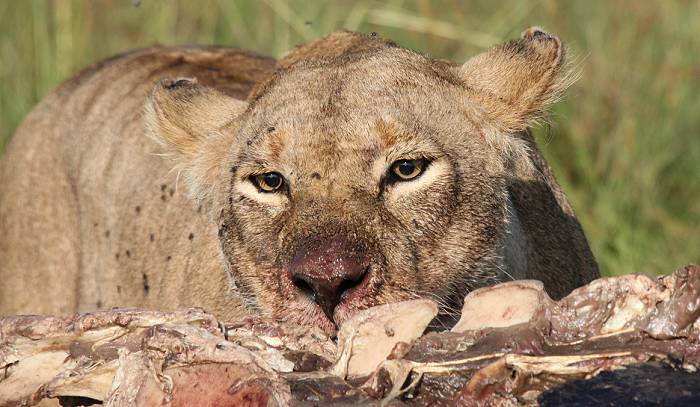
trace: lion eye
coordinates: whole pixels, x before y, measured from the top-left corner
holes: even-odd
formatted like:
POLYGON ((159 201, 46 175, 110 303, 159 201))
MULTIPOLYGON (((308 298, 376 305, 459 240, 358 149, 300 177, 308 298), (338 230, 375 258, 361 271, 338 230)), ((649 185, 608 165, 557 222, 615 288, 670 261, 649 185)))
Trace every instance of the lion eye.
POLYGON ((415 160, 400 160, 393 163, 391 167, 391 173, 399 180, 410 180, 414 179, 420 175, 423 171, 425 167, 425 160, 421 159, 415 160))
POLYGON ((266 192, 274 192, 278 190, 282 187, 284 183, 284 179, 282 175, 276 172, 269 172, 251 177, 254 183, 261 191, 266 192))

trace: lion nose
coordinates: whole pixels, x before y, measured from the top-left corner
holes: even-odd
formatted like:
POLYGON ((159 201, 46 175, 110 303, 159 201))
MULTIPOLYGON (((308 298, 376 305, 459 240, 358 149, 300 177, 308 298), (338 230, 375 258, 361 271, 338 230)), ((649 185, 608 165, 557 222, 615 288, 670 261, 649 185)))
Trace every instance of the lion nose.
POLYGON ((293 283, 301 292, 311 296, 315 302, 319 305, 329 319, 333 320, 333 312, 337 305, 356 287, 361 284, 367 272, 368 262, 365 257, 346 249, 342 242, 333 241, 311 250, 300 250, 290 264, 290 276, 293 283))

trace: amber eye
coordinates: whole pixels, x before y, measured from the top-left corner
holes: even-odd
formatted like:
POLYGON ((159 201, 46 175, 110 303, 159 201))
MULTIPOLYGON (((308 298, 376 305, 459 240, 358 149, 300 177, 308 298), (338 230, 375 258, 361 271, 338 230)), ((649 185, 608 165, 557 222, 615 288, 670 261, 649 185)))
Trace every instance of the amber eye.
POLYGON ((425 167, 426 161, 422 159, 418 159, 416 160, 399 160, 393 163, 391 167, 391 173, 396 179, 405 181, 414 179, 420 175, 423 171, 425 167))
POLYGON ((284 179, 280 173, 274 172, 267 173, 256 175, 251 178, 257 187, 263 192, 273 192, 277 191, 282 187, 284 183, 284 179))

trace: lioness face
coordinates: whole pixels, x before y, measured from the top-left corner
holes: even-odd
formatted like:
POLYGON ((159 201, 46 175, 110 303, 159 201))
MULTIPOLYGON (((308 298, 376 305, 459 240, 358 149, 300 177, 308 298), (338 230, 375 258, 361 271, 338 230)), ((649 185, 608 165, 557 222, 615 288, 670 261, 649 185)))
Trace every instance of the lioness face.
POLYGON ((224 251, 236 272, 240 284, 255 294, 256 305, 278 317, 317 323, 329 329, 357 310, 378 304, 430 294, 447 302, 452 293, 459 292, 480 276, 477 266, 492 254, 499 233, 496 219, 503 219, 503 180, 487 171, 489 152, 480 138, 479 130, 466 111, 462 85, 449 71, 436 76, 422 57, 399 49, 339 66, 301 66, 283 74, 261 98, 254 101, 240 128, 238 145, 230 160, 230 188, 222 197, 227 200, 220 218, 224 251))
POLYGON ((531 29, 520 42, 507 44, 457 67, 386 44, 332 58, 310 58, 280 70, 245 104, 183 80, 157 88, 150 109, 154 131, 166 144, 181 152, 183 169, 196 198, 210 201, 226 264, 234 282, 251 307, 279 319, 320 326, 329 333, 357 311, 374 305, 419 297, 435 298, 442 306, 443 316, 450 316, 470 288, 496 282, 501 276, 509 177, 517 168, 527 168, 525 149, 512 134, 525 128, 559 88, 557 71, 561 63, 561 45, 555 38, 531 29), (549 56, 546 66, 530 66, 537 55, 549 56), (214 126, 211 119, 219 109, 223 112, 214 126), (208 118, 208 125, 199 124, 197 116, 208 118))

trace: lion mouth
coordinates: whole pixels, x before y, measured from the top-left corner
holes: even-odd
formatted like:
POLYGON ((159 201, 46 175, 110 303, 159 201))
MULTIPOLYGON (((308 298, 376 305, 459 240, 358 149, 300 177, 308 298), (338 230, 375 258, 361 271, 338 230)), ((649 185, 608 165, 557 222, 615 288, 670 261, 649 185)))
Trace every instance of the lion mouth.
POLYGON ((300 294, 308 298, 320 308, 329 320, 339 323, 339 318, 344 319, 352 303, 357 297, 362 295, 362 291, 369 285, 371 267, 367 266, 360 272, 354 275, 343 276, 339 283, 328 283, 330 279, 324 278, 319 280, 307 278, 294 277, 292 282, 301 293, 300 294))
POLYGON ((358 312, 369 307, 380 304, 376 299, 378 284, 375 271, 369 264, 362 273, 360 278, 353 280, 348 279, 337 285, 336 293, 323 292, 321 287, 315 286, 304 280, 298 281, 289 278, 282 288, 284 294, 280 297, 289 299, 273 307, 273 316, 281 320, 320 327, 329 336, 334 337, 340 326, 358 312))

